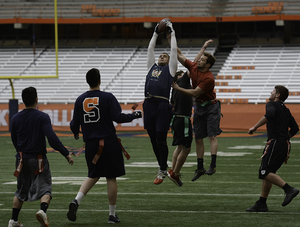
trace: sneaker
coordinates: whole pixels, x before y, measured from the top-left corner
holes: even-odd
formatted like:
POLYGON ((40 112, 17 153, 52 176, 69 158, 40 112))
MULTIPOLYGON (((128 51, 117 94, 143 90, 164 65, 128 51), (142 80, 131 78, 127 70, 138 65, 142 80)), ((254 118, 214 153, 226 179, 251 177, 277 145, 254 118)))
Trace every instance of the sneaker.
POLYGON ((209 167, 209 168, 205 173, 205 174, 210 175, 214 174, 216 172, 216 168, 209 167))
POLYGON ((286 196, 282 204, 282 206, 286 206, 287 205, 291 202, 293 198, 297 196, 299 194, 299 190, 294 188, 293 186, 286 194, 286 196))
POLYGON ((195 173, 193 179, 192 177, 192 181, 193 181, 197 180, 200 176, 204 175, 206 171, 206 169, 202 168, 203 169, 199 169, 195 170, 195 173))
POLYGON ((168 171, 168 173, 167 173, 170 180, 174 182, 177 186, 182 186, 183 184, 181 180, 180 179, 180 175, 176 176, 175 177, 175 173, 172 171, 168 171))
POLYGON ((112 224, 116 223, 120 223, 120 221, 117 215, 113 216, 114 215, 109 215, 108 223, 112 223, 112 224))
POLYGON ((19 221, 15 221, 12 219, 11 218, 8 224, 8 227, 23 227, 23 226, 19 221))
POLYGON ((67 218, 71 221, 75 222, 76 220, 76 213, 79 205, 78 204, 77 200, 75 198, 69 205, 69 210, 67 214, 67 218))
POLYGON ((43 210, 40 210, 36 213, 36 217, 37 219, 40 223, 40 227, 49 227, 49 223, 47 215, 43 210))
POLYGON ((162 183, 164 179, 167 175, 167 171, 165 170, 159 170, 159 171, 155 180, 154 179, 154 184, 156 184, 157 185, 162 183))
POLYGON ((259 201, 257 201, 254 206, 251 207, 246 210, 246 211, 251 212, 267 212, 268 210, 267 204, 262 203, 259 201))

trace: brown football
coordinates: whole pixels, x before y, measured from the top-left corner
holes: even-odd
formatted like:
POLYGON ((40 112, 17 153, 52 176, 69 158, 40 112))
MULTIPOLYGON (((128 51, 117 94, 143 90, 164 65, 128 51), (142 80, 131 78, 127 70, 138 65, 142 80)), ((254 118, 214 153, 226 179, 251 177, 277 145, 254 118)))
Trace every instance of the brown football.
POLYGON ((159 23, 158 30, 160 32, 166 32, 167 30, 166 22, 168 21, 172 21, 168 18, 166 18, 162 19, 159 23))

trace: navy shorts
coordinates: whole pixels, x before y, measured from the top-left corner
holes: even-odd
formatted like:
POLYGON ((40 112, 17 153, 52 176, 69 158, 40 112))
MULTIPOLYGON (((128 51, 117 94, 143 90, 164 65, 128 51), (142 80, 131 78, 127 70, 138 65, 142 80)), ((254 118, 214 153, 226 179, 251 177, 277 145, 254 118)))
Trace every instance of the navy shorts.
MULTIPOLYGON (((268 146, 266 154, 263 156, 259 170, 259 179, 264 179, 270 172, 275 173, 276 173, 286 159, 287 157, 288 150, 289 144, 288 146, 288 141, 284 139, 275 139, 273 140, 272 140, 269 146, 268 146)), ((266 148, 267 147, 265 147, 264 152, 266 148)))
POLYGON ((88 140, 85 145, 85 155, 88 168, 88 177, 91 178, 103 177, 110 178, 114 178, 119 177, 125 175, 125 171, 123 155, 121 148, 117 139, 117 137, 114 138, 104 139, 104 147, 101 155, 96 164, 93 164, 92 161, 99 148, 99 139, 88 140))
POLYGON ((218 102, 217 102, 213 104, 209 104, 203 107, 201 105, 197 104, 195 105, 193 123, 195 135, 195 139, 202 139, 208 137, 214 137, 220 134, 221 134, 222 131, 219 126, 220 124, 220 120, 221 116, 219 104, 218 102))
MULTIPOLYGON (((43 171, 38 175, 33 172, 39 169, 38 163, 38 159, 23 159, 23 166, 21 171, 17 179, 17 190, 14 195, 21 201, 34 201, 38 200, 45 195, 49 195, 52 199, 52 182, 51 173, 49 167, 49 163, 46 157, 43 160, 43 171)), ((16 159, 16 168, 19 163, 19 159, 16 159)))
POLYGON ((173 140, 172 144, 173 146, 178 145, 182 145, 186 147, 187 148, 191 148, 192 140, 193 136, 192 131, 192 126, 191 121, 189 117, 182 117, 174 116, 172 121, 172 125, 173 140))
POLYGON ((148 130, 163 131, 168 131, 169 129, 170 123, 172 116, 172 107, 167 100, 160 100, 152 98, 150 99, 146 99, 143 104, 144 124, 144 128, 148 130))

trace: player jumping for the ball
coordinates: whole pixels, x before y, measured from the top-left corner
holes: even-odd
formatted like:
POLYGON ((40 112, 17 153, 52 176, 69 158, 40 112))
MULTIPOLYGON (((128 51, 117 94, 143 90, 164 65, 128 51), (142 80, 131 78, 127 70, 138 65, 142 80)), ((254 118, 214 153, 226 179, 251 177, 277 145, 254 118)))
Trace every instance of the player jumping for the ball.
POLYGON ((160 33, 158 29, 159 23, 158 23, 148 46, 147 59, 147 65, 148 73, 146 77, 145 88, 145 100, 143 104, 144 118, 144 128, 146 129, 151 141, 154 152, 159 165, 159 171, 155 180, 154 179, 154 184, 161 184, 167 175, 167 161, 168 157, 167 134, 172 116, 171 109, 171 105, 169 104, 169 100, 171 85, 177 69, 177 43, 174 30, 170 21, 166 21, 166 25, 171 35, 171 49, 170 56, 166 53, 162 53, 159 57, 157 65, 155 62, 155 57, 154 50, 157 38, 160 33))

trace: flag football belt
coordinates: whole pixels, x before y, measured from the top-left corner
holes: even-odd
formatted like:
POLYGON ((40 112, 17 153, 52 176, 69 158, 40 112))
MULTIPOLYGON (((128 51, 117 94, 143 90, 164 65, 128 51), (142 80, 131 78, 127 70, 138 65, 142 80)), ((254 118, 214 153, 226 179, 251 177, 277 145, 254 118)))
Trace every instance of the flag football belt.
POLYGON ((223 114, 221 112, 221 104, 220 100, 215 99, 213 100, 204 101, 196 102, 196 104, 201 106, 202 107, 203 107, 207 105, 212 104, 219 103, 219 107, 221 116, 223 117, 223 114))
MULTIPOLYGON (((261 159, 267 154, 269 147, 271 143, 274 139, 269 139, 267 142, 265 147, 264 150, 263 155, 258 159, 261 159)), ((287 156, 284 162, 285 162, 286 165, 287 163, 287 162, 290 156, 290 151, 291 149, 290 142, 287 140, 286 139, 288 147, 287 154, 287 156)))
POLYGON ((189 116, 179 115, 173 115, 173 116, 170 123, 171 131, 171 132, 174 136, 174 130, 173 126, 172 128, 175 117, 179 117, 184 118, 184 136, 187 137, 189 136, 189 121, 190 117, 189 116))
MULTIPOLYGON (((38 175, 42 173, 43 171, 43 156, 42 154, 38 154, 38 170, 34 171, 34 174, 38 175)), ((19 152, 20 155, 20 159, 17 167, 14 173, 14 176, 17 177, 18 177, 22 169, 23 165, 23 152, 19 152)))
POLYGON ((145 97, 145 99, 154 98, 163 99, 169 101, 169 98, 168 98, 161 96, 152 95, 149 93, 146 94, 149 96, 145 97))
MULTIPOLYGON (((96 164, 101 155, 103 151, 104 145, 104 139, 100 139, 99 142, 99 147, 97 152, 92 161, 93 164, 96 164)), ((130 155, 126 151, 121 143, 121 139, 118 138, 118 142, 122 150, 123 155, 127 158, 128 161, 130 159, 130 155)))

